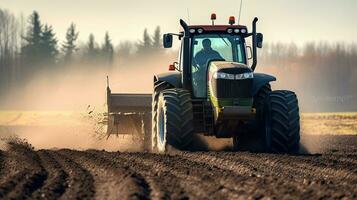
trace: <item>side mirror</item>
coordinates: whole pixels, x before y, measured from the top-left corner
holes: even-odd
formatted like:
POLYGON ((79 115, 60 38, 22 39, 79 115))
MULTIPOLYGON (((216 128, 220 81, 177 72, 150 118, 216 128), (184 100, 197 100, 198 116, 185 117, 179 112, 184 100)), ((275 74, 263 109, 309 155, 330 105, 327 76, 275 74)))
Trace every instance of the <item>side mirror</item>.
POLYGON ((246 52, 247 58, 248 60, 252 59, 252 55, 253 55, 251 46, 246 46, 247 54, 246 52))
POLYGON ((172 47, 173 37, 171 34, 164 34, 163 37, 163 44, 164 48, 170 48, 172 47))
POLYGON ((258 33, 256 34, 257 46, 258 48, 262 48, 263 46, 263 34, 262 33, 258 33))

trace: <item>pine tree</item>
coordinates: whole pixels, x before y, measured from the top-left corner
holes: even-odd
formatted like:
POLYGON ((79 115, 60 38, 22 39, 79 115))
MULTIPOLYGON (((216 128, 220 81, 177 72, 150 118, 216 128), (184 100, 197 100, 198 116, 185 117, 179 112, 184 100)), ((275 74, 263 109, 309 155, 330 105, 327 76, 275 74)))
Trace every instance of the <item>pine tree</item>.
POLYGON ((64 55, 64 61, 66 62, 70 62, 74 53, 78 50, 76 43, 77 37, 78 39, 79 32, 76 31, 76 27, 74 23, 73 22, 67 30, 66 35, 66 40, 62 45, 62 51, 64 55))
POLYGON ((41 55, 43 59, 41 60, 45 61, 46 64, 54 64, 56 61, 56 57, 58 53, 57 44, 57 39, 55 38, 55 34, 52 27, 46 24, 41 35, 41 42, 40 40, 41 46, 41 55))
POLYGON ((29 18, 29 25, 26 34, 23 38, 25 42, 25 43, 22 47, 21 52, 21 56, 24 64, 25 62, 27 67, 25 70, 25 73, 32 73, 33 69, 38 65, 41 59, 41 44, 42 26, 39 15, 35 10, 29 18))
POLYGON ((104 43, 102 47, 102 55, 105 63, 110 64, 112 63, 113 59, 114 49, 108 32, 106 32, 104 40, 104 43))
POLYGON ((95 38, 93 34, 90 34, 89 37, 86 47, 85 57, 86 61, 92 62, 96 60, 97 60, 98 56, 98 50, 97 46, 98 46, 96 42, 95 43, 95 38))
POLYGON ((125 60, 130 58, 132 54, 133 52, 134 54, 135 44, 133 42, 129 41, 122 41, 124 42, 120 42, 117 49, 116 48, 116 53, 120 59, 119 58, 119 62, 121 62, 125 60), (122 58, 124 59, 121 59, 122 58))
POLYGON ((42 30, 42 26, 39 15, 37 11, 33 11, 33 14, 30 16, 29 21, 30 25, 28 29, 27 35, 25 38, 25 39, 29 45, 35 45, 39 46, 41 38, 42 30))
POLYGON ((151 52, 153 46, 153 42, 151 37, 148 32, 147 29, 145 29, 143 35, 143 39, 138 45, 138 53, 139 55, 144 54, 149 54, 147 53, 151 52))
POLYGON ((145 49, 149 49, 151 48, 153 43, 152 40, 152 39, 148 33, 147 29, 144 30, 143 39, 143 46, 145 49))
POLYGON ((161 33, 160 26, 157 26, 154 33, 153 38, 153 47, 157 49, 160 49, 162 46, 162 38, 161 33))

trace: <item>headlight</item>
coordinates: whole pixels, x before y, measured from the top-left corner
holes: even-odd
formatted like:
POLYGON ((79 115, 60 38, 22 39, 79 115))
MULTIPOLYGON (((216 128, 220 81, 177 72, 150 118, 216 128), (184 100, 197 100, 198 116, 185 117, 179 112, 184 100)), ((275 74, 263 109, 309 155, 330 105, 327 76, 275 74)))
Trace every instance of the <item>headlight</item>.
POLYGON ((247 31, 246 29, 241 29, 241 33, 245 34, 247 31))
POLYGON ((234 29, 235 34, 236 33, 239 33, 241 31, 238 29, 234 29))
POLYGON ((213 78, 218 79, 224 79, 233 80, 235 79, 234 74, 230 74, 222 72, 216 72, 215 74, 214 72, 213 78))
POLYGON ((251 79, 253 78, 253 72, 244 73, 240 74, 230 74, 222 72, 216 72, 215 74, 214 72, 213 78, 218 79, 236 80, 251 79))
POLYGON ((203 33, 203 29, 199 28, 201 29, 199 29, 196 31, 200 34, 203 33))
POLYGON ((195 33, 196 30, 195 29, 191 29, 188 31, 192 34, 195 33))
POLYGON ((233 29, 227 29, 228 34, 229 33, 232 33, 233 31, 233 29))
POLYGON ((248 72, 250 73, 236 74, 235 77, 236 80, 249 79, 253 78, 253 72, 248 72))

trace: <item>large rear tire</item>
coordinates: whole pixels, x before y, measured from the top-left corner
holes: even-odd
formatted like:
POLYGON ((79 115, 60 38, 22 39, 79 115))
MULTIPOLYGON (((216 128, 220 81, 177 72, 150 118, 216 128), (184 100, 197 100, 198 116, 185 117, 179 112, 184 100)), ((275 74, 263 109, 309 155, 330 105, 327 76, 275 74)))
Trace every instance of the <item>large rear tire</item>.
POLYGON ((300 144, 300 120, 298 102, 296 95, 294 92, 282 90, 271 92, 265 102, 264 111, 264 133, 266 140, 266 148, 267 152, 278 153, 298 153, 300 144))
POLYGON ((155 135, 156 141, 153 141, 153 148, 155 152, 162 153, 168 152, 172 147, 176 149, 183 150, 187 150, 191 145, 193 141, 194 128, 193 127, 193 116, 192 107, 191 96, 190 92, 182 89, 166 89, 161 92, 158 99, 157 110, 157 116, 153 121, 156 125, 155 133, 154 131, 152 135, 155 135))
POLYGON ((253 107, 256 109, 256 115, 255 117, 256 127, 250 131, 244 132, 238 135, 233 137, 233 146, 234 150, 239 151, 262 152, 265 150, 265 138, 263 134, 262 136, 262 129, 264 125, 263 114, 264 106, 266 99, 271 91, 271 87, 269 83, 268 83, 261 87, 258 92, 254 97, 253 107))
POLYGON ((156 133, 157 129, 156 118, 157 120, 157 115, 158 101, 160 93, 164 90, 172 87, 169 83, 162 81, 155 81, 154 84, 154 88, 152 96, 152 104, 151 123, 151 128, 152 128, 150 132, 146 132, 144 138, 144 146, 145 150, 150 151, 152 151, 156 149, 156 135, 153 133, 156 133))

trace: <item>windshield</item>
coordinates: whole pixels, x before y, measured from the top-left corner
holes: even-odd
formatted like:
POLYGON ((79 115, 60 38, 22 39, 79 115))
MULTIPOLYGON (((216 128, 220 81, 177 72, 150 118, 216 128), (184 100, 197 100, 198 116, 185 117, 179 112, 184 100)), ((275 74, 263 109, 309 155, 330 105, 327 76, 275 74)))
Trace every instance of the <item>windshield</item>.
POLYGON ((198 35, 193 37, 192 50, 193 53, 192 58, 192 79, 194 87, 193 91, 195 97, 206 97, 206 74, 207 68, 208 63, 212 60, 217 60, 230 61, 242 63, 246 63, 244 48, 244 43, 239 35, 223 34, 205 34, 203 35, 198 35))

